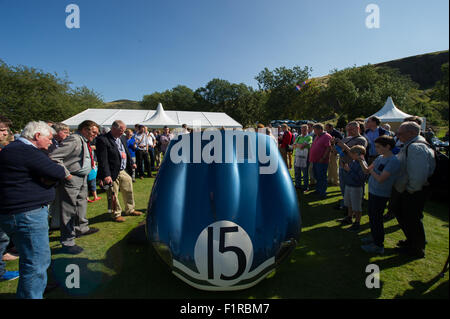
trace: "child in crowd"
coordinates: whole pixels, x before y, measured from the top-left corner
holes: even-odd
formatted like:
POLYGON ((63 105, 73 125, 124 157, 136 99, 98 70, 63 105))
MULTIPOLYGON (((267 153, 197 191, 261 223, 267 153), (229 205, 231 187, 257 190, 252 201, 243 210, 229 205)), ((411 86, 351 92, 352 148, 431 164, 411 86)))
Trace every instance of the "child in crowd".
POLYGON ((371 236, 363 238, 363 245, 361 247, 365 252, 380 254, 384 254, 384 233, 383 214, 391 195, 391 191, 395 181, 400 171, 400 162, 392 152, 395 146, 395 141, 393 137, 389 136, 380 136, 375 141, 375 145, 376 151, 379 155, 369 167, 364 161, 364 157, 360 157, 359 161, 362 168, 365 172, 370 174, 369 181, 369 195, 368 210, 371 232, 371 236))
POLYGON ((352 163, 345 164, 344 169, 347 172, 344 176, 345 189, 344 196, 344 203, 348 210, 348 215, 339 221, 344 225, 349 224, 353 225, 347 230, 354 232, 358 232, 360 228, 360 221, 362 213, 362 207, 363 189, 366 179, 366 175, 358 161, 359 158, 364 158, 366 151, 364 147, 360 145, 356 145, 352 147, 351 146, 349 154, 352 159, 352 163), (352 224, 352 220, 353 216, 356 220, 352 224))

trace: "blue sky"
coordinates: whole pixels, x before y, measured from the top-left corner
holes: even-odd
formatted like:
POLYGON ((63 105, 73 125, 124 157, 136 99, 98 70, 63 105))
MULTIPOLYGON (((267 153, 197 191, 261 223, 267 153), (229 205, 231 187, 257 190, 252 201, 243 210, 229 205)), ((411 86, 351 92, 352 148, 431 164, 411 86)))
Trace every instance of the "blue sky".
POLYGON ((0 59, 11 65, 27 65, 63 76, 66 72, 75 87, 84 85, 99 92, 106 101, 121 99, 141 100, 144 94, 170 89, 181 83, 194 90, 216 77, 237 83, 242 83, 258 88, 254 77, 265 67, 271 69, 281 66, 292 67, 296 65, 313 67, 313 76, 327 75, 332 69, 385 61, 449 48, 449 0, 420 1, 416 0, 347 0, 343 1, 321 0, 192 0, 188 1, 118 0, 13 0, 0 0, 0 59), (371 2, 380 7, 380 29, 369 29, 365 27, 366 7, 371 2), (67 14, 64 9, 72 2, 80 7, 80 29, 68 29, 65 25, 67 14))

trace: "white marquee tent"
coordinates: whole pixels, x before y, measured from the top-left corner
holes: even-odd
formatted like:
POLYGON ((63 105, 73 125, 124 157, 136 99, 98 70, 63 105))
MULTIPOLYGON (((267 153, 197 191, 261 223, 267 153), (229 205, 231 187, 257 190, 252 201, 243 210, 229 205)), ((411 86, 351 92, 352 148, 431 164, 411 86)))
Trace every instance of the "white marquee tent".
POLYGON ((103 127, 110 127, 115 120, 122 120, 126 124, 128 128, 134 128, 135 124, 141 124, 151 128, 161 128, 165 126, 172 128, 181 127, 182 123, 192 127, 196 124, 204 128, 212 127, 239 128, 243 126, 225 113, 215 112, 201 112, 179 111, 165 111, 160 102, 156 110, 122 109, 88 109, 62 122, 67 125, 72 129, 76 129, 80 123, 86 120, 91 120, 103 127))
MULTIPOLYGON (((392 97, 388 97, 386 102, 384 106, 379 111, 371 116, 376 116, 380 119, 382 123, 386 123, 390 124, 393 130, 399 127, 401 123, 406 118, 412 116, 398 109, 395 105, 393 101, 392 97)), ((425 120, 427 119, 422 118, 423 121, 422 126, 422 130, 424 130, 426 125, 425 120)))

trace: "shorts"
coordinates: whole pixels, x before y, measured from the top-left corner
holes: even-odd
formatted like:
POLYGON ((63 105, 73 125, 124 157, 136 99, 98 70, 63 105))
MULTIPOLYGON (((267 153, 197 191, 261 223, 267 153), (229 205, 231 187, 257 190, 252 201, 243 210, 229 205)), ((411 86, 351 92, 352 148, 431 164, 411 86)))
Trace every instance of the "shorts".
POLYGON ((88 187, 88 191, 91 192, 95 192, 97 187, 96 184, 96 180, 95 178, 89 181, 87 181, 88 187))
POLYGON ((363 187, 357 187, 345 185, 344 200, 344 204, 346 207, 350 207, 353 211, 358 212, 362 212, 362 203, 363 191, 363 187))

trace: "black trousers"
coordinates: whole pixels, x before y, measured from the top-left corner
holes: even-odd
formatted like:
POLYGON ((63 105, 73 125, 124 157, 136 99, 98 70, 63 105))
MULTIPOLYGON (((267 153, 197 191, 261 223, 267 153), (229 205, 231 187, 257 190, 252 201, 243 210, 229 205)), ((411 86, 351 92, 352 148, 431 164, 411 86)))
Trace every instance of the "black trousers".
POLYGON ((390 208, 395 215, 400 226, 405 235, 410 248, 414 250, 424 250, 426 241, 425 232, 423 224, 423 212, 425 204, 429 194, 429 188, 424 188, 420 191, 411 194, 406 191, 400 193, 393 188, 391 199, 390 208))
POLYGON ((148 154, 149 152, 150 162, 150 167, 151 171, 154 171, 155 169, 155 152, 153 148, 149 147, 149 151, 148 154))
POLYGON ((384 247, 384 239, 385 235, 384 228, 383 214, 388 202, 389 198, 377 196, 370 193, 369 192, 368 210, 369 220, 371 231, 372 236, 374 240, 374 244, 380 247, 384 247))
POLYGON ((143 167, 143 165, 149 177, 151 174, 149 162, 149 155, 147 151, 143 151, 138 149, 135 151, 136 157, 137 173, 137 177, 142 177, 144 176, 144 172, 143 167))

